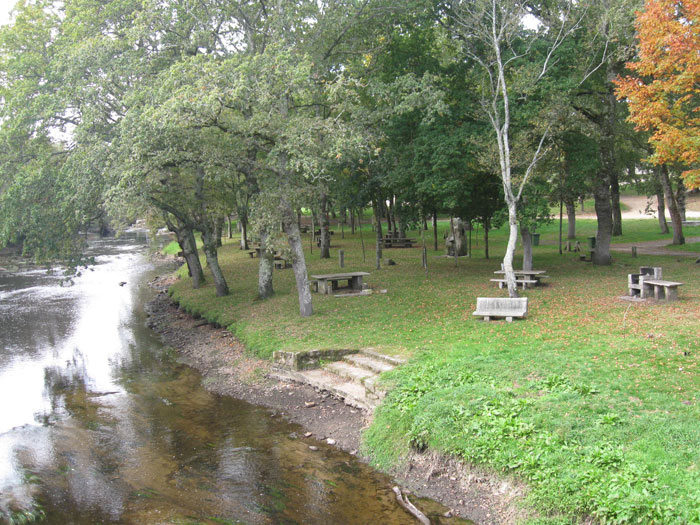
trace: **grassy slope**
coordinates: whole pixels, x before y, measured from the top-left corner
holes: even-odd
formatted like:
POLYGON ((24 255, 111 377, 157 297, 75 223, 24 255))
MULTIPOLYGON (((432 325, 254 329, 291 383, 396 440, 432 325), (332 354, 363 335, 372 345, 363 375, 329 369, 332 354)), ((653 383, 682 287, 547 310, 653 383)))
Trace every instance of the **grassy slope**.
MULTIPOLYGON (((268 357, 273 349, 350 348, 372 346, 386 352, 415 356, 411 363, 386 379, 394 387, 366 435, 366 450, 384 467, 395 465, 414 447, 431 447, 527 480, 531 488, 531 503, 542 512, 593 516, 612 521, 700 522, 700 502, 695 489, 700 485, 698 388, 700 296, 699 270, 689 258, 616 256, 611 267, 597 267, 577 261, 573 254, 557 254, 558 223, 541 229, 543 245, 535 248, 535 267, 548 270, 549 285, 524 292, 530 299, 529 320, 512 324, 479 322, 471 317, 476 297, 505 295, 489 283, 504 248, 505 233, 492 231, 491 260, 484 259, 482 240, 470 260, 430 257, 427 276, 421 267, 419 249, 393 249, 384 254, 398 263, 375 271, 370 233, 366 232, 367 262, 363 262, 359 238, 334 236, 333 260, 319 261, 317 249, 307 257, 311 274, 337 271, 337 247, 346 250, 346 269, 372 272, 367 281, 373 289, 387 289, 389 293, 344 299, 314 295, 315 316, 301 320, 291 270, 275 272, 275 297, 265 302, 256 300, 257 262, 230 245, 222 252, 222 265, 231 286, 231 297, 215 298, 211 283, 195 292, 184 279, 175 285, 171 293, 187 308, 232 329, 251 350, 268 357), (617 298, 626 293, 627 274, 641 264, 663 265, 665 277, 684 282, 678 303, 628 303, 617 298)), ((656 221, 625 221, 623 242, 659 239, 656 221)), ((595 221, 577 221, 579 240, 595 233, 595 221)), ((686 236, 700 235, 700 228, 686 230, 686 236)))

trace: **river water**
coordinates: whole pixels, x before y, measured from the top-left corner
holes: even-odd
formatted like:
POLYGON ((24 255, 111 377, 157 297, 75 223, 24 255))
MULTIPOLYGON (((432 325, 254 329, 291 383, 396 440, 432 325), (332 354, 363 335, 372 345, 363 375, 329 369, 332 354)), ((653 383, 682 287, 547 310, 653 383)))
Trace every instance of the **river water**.
MULTIPOLYGON (((0 523, 17 517, 20 510, 44 513, 46 523, 69 524, 118 523, 227 523, 392 524, 413 523, 413 519, 395 502, 390 481, 353 457, 322 443, 315 443, 319 451, 310 451, 308 441, 296 438, 303 431, 262 409, 238 400, 212 395, 202 388, 200 374, 179 362, 147 329, 143 304, 153 295, 145 283, 160 271, 146 258, 144 241, 133 235, 119 240, 97 241, 90 246, 97 263, 74 280, 73 286, 63 286, 61 274, 38 270, 0 273, 0 523)), ((445 509, 433 502, 420 499, 420 507, 431 512, 435 524, 445 509)), ((464 523, 443 517, 442 523, 464 523)))

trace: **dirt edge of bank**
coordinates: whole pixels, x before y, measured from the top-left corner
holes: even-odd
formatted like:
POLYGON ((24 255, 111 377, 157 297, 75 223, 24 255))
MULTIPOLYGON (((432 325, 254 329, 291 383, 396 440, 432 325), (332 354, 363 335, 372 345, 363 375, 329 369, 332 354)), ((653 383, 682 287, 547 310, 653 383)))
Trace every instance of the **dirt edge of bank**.
MULTIPOLYGON (((301 425, 306 431, 305 437, 326 441, 354 455, 358 455, 362 431, 369 425, 370 419, 365 412, 351 407, 324 392, 319 392, 307 385, 283 382, 269 378, 273 363, 251 356, 240 342, 227 330, 214 327, 183 312, 173 303, 166 292, 167 288, 175 279, 171 276, 161 276, 149 284, 159 293, 145 307, 148 317, 148 325, 160 338, 165 345, 176 349, 184 362, 201 372, 204 387, 213 393, 230 396, 264 407, 292 422, 301 425)), ((419 454, 415 453, 399 472, 390 473, 398 484, 420 497, 431 498, 447 506, 452 514, 469 519, 479 524, 514 524, 524 521, 528 514, 520 504, 526 492, 522 484, 472 468, 457 460, 432 453, 419 454)), ((366 462, 370 458, 360 457, 366 462)))

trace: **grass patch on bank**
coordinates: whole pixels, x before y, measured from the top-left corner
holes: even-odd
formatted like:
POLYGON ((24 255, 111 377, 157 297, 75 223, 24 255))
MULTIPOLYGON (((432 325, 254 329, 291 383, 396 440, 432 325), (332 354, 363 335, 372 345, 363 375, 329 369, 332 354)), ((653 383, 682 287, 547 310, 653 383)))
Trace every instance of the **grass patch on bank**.
MULTIPOLYGON (((614 264, 606 268, 580 262, 576 253, 558 254, 558 221, 539 229, 542 244, 534 249, 534 268, 548 270, 547 286, 528 290, 529 312, 527 321, 484 323, 472 317, 477 296, 506 296, 490 282, 504 252, 506 231, 491 231, 490 260, 483 258, 483 240, 473 241, 473 258, 452 259, 430 249, 427 274, 420 265, 420 249, 385 249, 384 264, 391 257, 397 265, 374 269, 373 235, 365 230, 366 261, 363 256, 359 235, 334 233, 330 260, 320 260, 315 245, 311 254, 308 235, 304 237, 310 274, 338 272, 338 248, 345 251, 346 271, 369 271, 366 281, 373 289, 387 289, 388 293, 348 298, 314 295, 314 316, 300 319, 293 270, 274 271, 275 297, 264 302, 256 299, 258 259, 250 259, 235 243, 223 248, 220 260, 232 292, 228 297, 216 298, 210 278, 203 288, 193 291, 184 277, 171 288, 171 294, 186 310, 228 327, 256 354, 268 357, 274 349, 351 348, 373 347, 384 352, 413 356, 409 363, 383 378, 392 388, 366 434, 364 447, 376 464, 388 469, 399 465, 412 451, 430 448, 521 479, 530 485, 529 503, 543 515, 561 515, 566 523, 586 515, 610 523, 691 523, 700 521, 700 461, 696 452, 700 438, 700 342, 697 335, 700 316, 700 269, 691 258, 614 254, 614 264), (642 265, 662 266, 665 278, 684 282, 676 303, 632 303, 618 299, 627 293, 627 275, 642 265)), ((657 233, 658 223, 652 220, 624 221, 621 243, 670 238, 657 233)), ((595 234, 595 221, 578 220, 577 226, 580 243, 595 234)), ((700 235, 700 228, 687 228, 685 236, 700 235)), ((440 245, 448 224, 441 222, 440 245)))

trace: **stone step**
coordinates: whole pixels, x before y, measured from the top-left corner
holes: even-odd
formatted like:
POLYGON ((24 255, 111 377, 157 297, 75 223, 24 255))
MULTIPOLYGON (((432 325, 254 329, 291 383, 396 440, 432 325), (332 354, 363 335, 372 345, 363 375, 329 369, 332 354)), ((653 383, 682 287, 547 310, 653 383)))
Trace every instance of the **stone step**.
POLYGON ((361 349, 359 353, 381 361, 383 361, 396 367, 406 363, 406 361, 404 358, 397 356, 392 356, 383 354, 376 351, 371 348, 364 348, 366 349, 361 349))
POLYGON ((359 367, 345 361, 336 361, 323 365, 325 369, 339 376, 354 382, 360 385, 363 385, 365 380, 376 375, 374 372, 366 368, 359 367))
POLYGON ((367 396, 373 399, 381 400, 386 396, 386 392, 377 386, 378 376, 373 376, 368 378, 364 382, 364 386, 367 392, 367 396))
POLYGON ((273 377, 279 379, 307 384, 319 390, 324 390, 341 399, 348 405, 365 410, 372 411, 378 403, 377 398, 373 399, 367 396, 367 392, 362 385, 345 379, 335 374, 324 369, 313 369, 315 370, 297 371, 291 371, 281 370, 270 375, 273 377))
POLYGON ((368 355, 358 354, 353 354, 344 356, 343 360, 354 365, 368 370, 374 373, 379 374, 394 369, 395 365, 391 364, 384 360, 377 359, 368 355))

